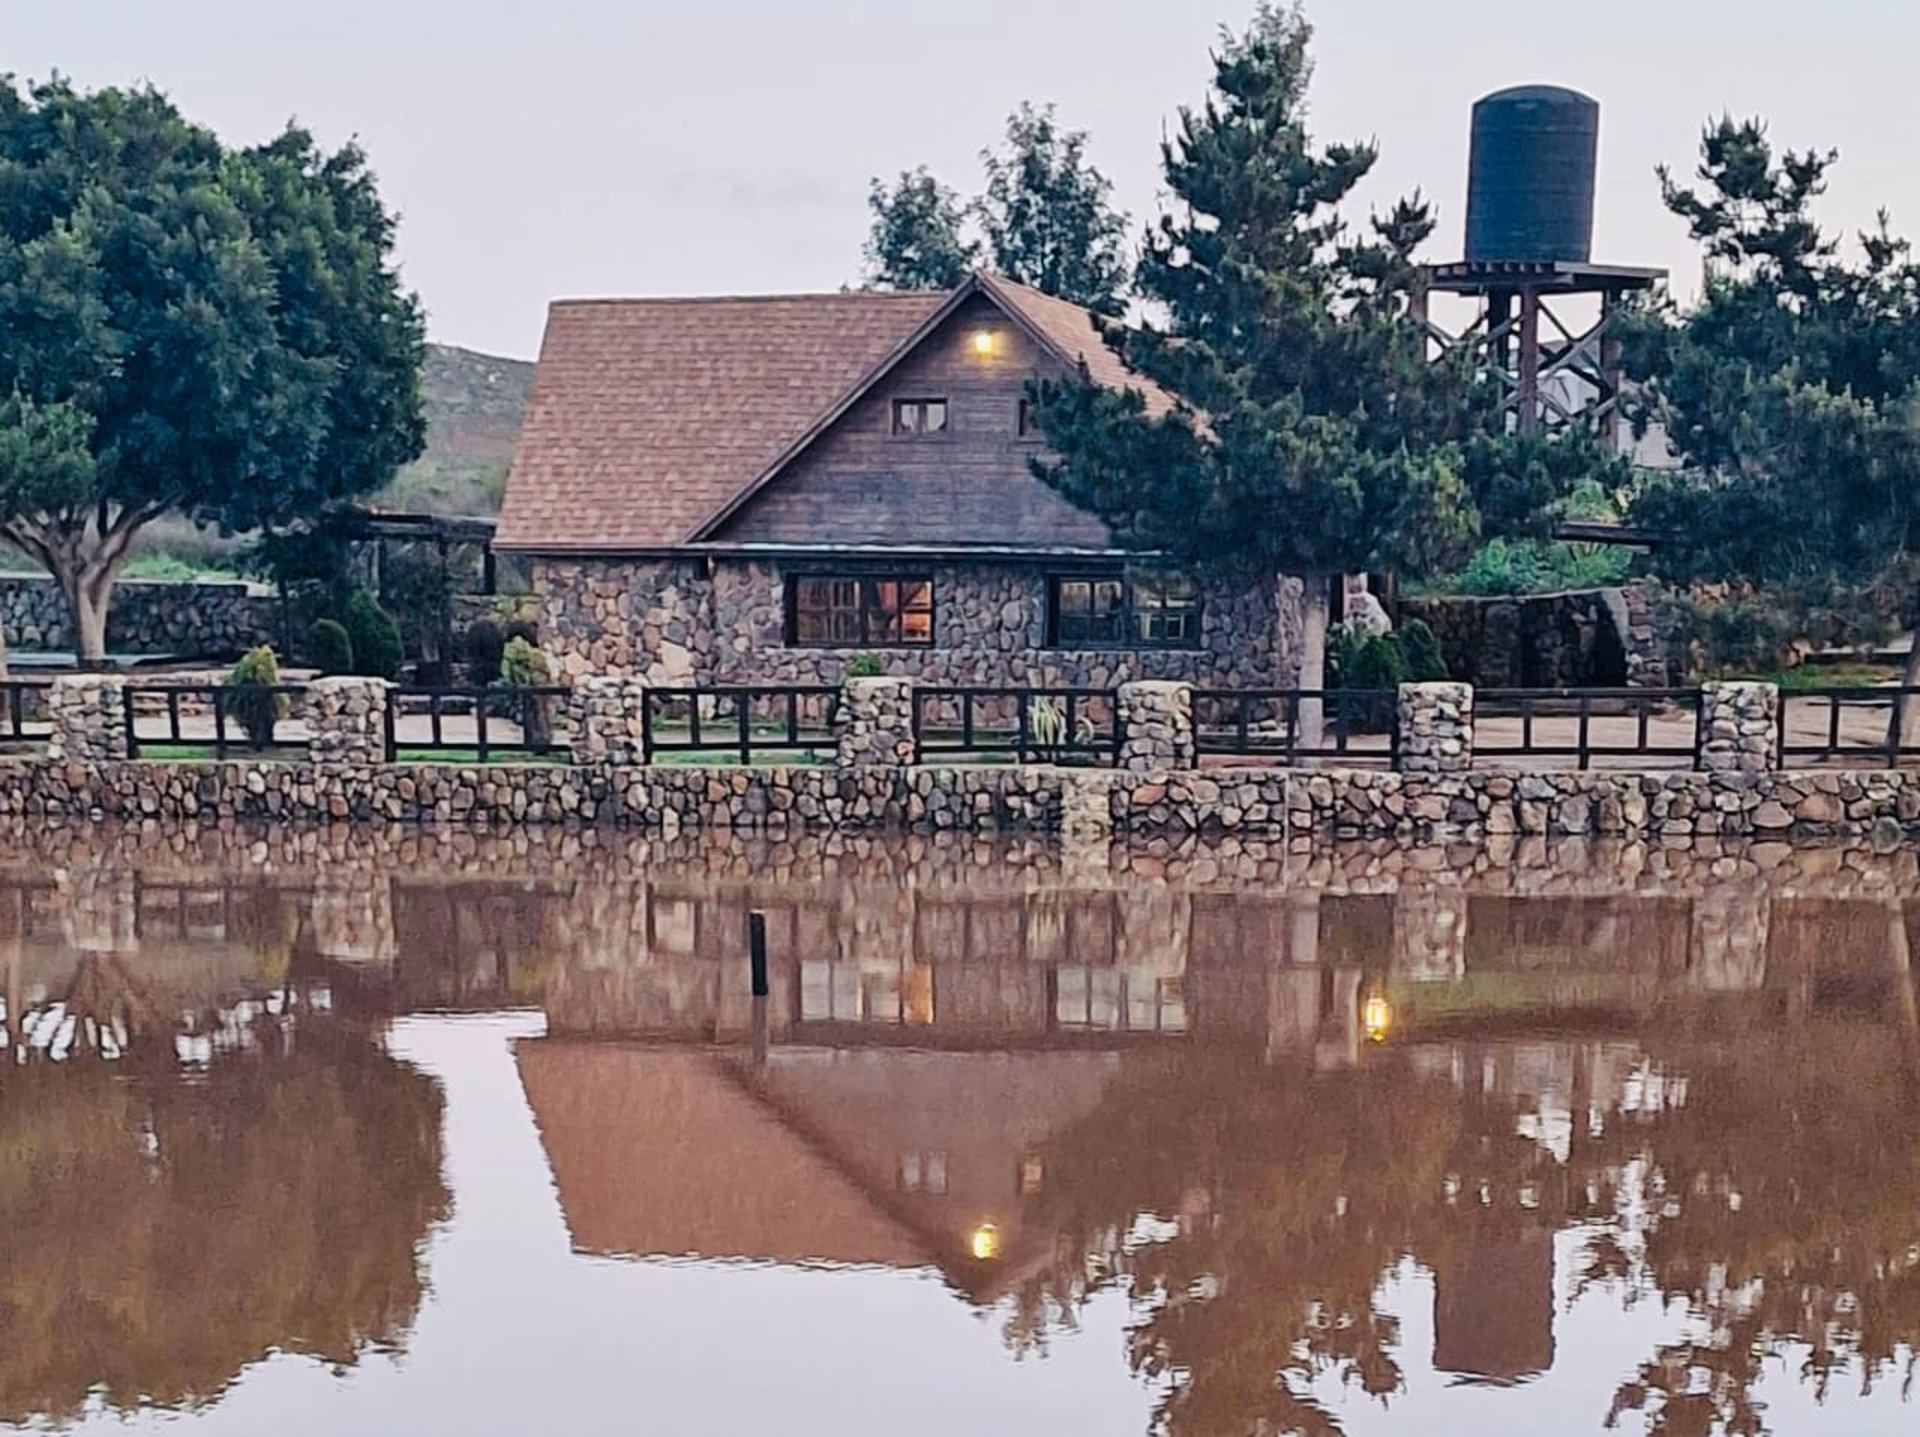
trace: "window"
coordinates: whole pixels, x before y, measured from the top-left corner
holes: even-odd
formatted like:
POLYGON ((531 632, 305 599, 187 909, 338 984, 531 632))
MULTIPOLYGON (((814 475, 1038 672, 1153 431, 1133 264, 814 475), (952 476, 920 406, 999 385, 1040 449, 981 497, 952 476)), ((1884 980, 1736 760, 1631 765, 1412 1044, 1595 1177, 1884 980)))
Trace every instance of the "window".
POLYGON ((948 425, 948 401, 944 398, 895 399, 892 412, 892 433, 897 436, 912 435, 930 435, 944 432, 948 425))
POLYGON ((934 604, 932 580, 925 576, 840 576, 794 575, 787 580, 788 644, 797 646, 832 647, 898 646, 929 647, 933 644, 934 604))
POLYGON ((1196 590, 1190 580, 1168 575, 1097 575, 1053 578, 1050 583, 1049 634, 1052 647, 1197 647, 1201 632, 1201 604, 1196 590))

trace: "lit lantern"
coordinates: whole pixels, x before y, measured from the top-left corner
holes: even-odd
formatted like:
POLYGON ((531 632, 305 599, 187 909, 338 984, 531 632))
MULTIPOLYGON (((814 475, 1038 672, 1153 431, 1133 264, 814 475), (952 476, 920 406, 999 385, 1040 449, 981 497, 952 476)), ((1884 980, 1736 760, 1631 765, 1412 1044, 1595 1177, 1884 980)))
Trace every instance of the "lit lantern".
POLYGON ((979 357, 991 357, 997 350, 997 336, 994 330, 984 328, 974 331, 972 338, 972 348, 979 357))
POLYGON ((1369 1042, 1376 1043, 1385 1043, 1392 1021, 1391 1006, 1383 993, 1375 992, 1365 999, 1362 1008, 1362 1022, 1369 1042))
POLYGON ((983 1223, 972 1231, 969 1237, 969 1251, 975 1260, 983 1262, 993 1261, 999 1254, 1001 1245, 1000 1233, 993 1223, 983 1223))

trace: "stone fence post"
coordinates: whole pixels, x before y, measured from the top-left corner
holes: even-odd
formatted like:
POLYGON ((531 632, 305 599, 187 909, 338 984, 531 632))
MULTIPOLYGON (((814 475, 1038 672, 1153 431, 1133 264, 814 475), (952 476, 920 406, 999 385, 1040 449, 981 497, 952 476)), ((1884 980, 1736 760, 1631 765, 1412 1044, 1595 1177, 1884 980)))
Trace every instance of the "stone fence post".
POLYGON ((575 678, 567 704, 570 722, 571 761, 574 765, 639 766, 646 762, 645 717, 647 683, 641 678, 609 675, 591 675, 575 678))
POLYGON ((1122 733, 1116 768, 1127 773, 1152 774, 1193 767, 1196 756, 1191 685, 1175 681, 1137 681, 1121 685, 1118 692, 1116 720, 1122 733))
POLYGON ((373 765, 386 761, 386 721, 390 683, 384 679, 350 676, 314 678, 307 687, 305 710, 309 731, 309 761, 317 765, 373 765))
POLYGON ((1474 759, 1474 687, 1468 683, 1403 683, 1398 690, 1398 749, 1395 767, 1402 772, 1433 774, 1471 771, 1474 759))
POLYGON ((914 685, 911 679, 891 677, 855 677, 844 680, 834 725, 837 741, 836 764, 843 769, 913 765, 918 758, 914 727, 914 685))
POLYGON ((1708 773, 1762 773, 1774 769, 1778 750, 1778 690, 1775 684, 1758 682, 1724 682, 1703 684, 1700 702, 1698 767, 1708 773))
POLYGON ((127 760, 131 756, 126 719, 125 679, 118 675, 89 673, 57 676, 49 694, 50 735, 48 753, 52 761, 85 764, 127 760))

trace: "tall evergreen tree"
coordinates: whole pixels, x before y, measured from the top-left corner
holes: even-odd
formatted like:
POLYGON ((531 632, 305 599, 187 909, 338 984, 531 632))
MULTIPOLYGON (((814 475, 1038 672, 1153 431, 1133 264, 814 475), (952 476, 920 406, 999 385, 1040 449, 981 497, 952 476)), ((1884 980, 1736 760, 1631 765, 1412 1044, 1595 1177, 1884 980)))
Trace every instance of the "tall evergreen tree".
MULTIPOLYGON (((1722 119, 1705 130, 1695 188, 1662 171, 1665 202, 1706 250, 1706 282, 1701 300, 1690 312, 1657 311, 1647 315, 1628 351, 1644 389, 1643 420, 1661 423, 1680 466, 1645 486, 1631 513, 1635 522, 1688 536, 1688 543, 1663 546, 1656 559, 1677 580, 1744 578, 1779 593, 1913 620, 1920 554, 1920 265, 1883 216, 1852 257, 1822 231, 1812 213, 1835 155, 1775 150, 1761 121, 1722 119)), ((1906 682, 1920 682, 1920 653, 1915 653, 1906 682)))
POLYGON ((980 244, 966 234, 967 209, 955 191, 942 184, 924 166, 902 173, 891 187, 876 178, 871 181, 868 204, 873 218, 864 254, 867 281, 875 287, 894 290, 936 290, 956 288, 970 276, 980 259, 980 244))
POLYGON ((1026 102, 1008 117, 1004 149, 982 151, 986 185, 977 207, 992 263, 999 274, 1106 315, 1117 316, 1123 309, 1128 270, 1124 242, 1127 218, 1111 206, 1111 181, 1086 159, 1087 133, 1059 129, 1052 104, 1040 109, 1026 102))
MULTIPOLYGON (((1579 474, 1566 456, 1524 452, 1491 431, 1466 444, 1482 392, 1463 366, 1428 363, 1426 337, 1408 305, 1420 277, 1411 256, 1433 230, 1432 212, 1415 196, 1355 233, 1338 210, 1375 162, 1372 144, 1314 145, 1305 126, 1310 28, 1298 10, 1265 4, 1244 35, 1223 35, 1210 96, 1199 109, 1182 110, 1178 133, 1163 145, 1164 176, 1175 203, 1146 237, 1136 287, 1163 322, 1111 328, 1108 339, 1131 367, 1177 397, 1172 413, 1151 415, 1139 393, 1117 394, 1087 382, 1037 385, 1038 414, 1054 454, 1035 469, 1068 498, 1103 517, 1119 542, 1189 568, 1270 584, 1288 605, 1280 575, 1304 582, 1299 686, 1323 687, 1330 581, 1338 574, 1384 568, 1417 575, 1455 559, 1481 528, 1539 524, 1553 492, 1579 474)), ((1302 725, 1310 741, 1318 736, 1317 705, 1303 705, 1302 725)))

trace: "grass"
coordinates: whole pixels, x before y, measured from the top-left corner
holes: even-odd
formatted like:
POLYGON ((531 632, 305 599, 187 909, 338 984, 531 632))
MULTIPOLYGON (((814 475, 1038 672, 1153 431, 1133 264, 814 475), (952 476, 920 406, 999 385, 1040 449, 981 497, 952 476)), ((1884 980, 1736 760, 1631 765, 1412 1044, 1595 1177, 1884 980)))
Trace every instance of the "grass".
MULTIPOLYGON (((439 750, 398 748, 393 761, 400 763, 429 765, 438 764, 458 764, 475 765, 481 762, 477 750, 439 750)), ((564 751, 535 754, 519 750, 505 751, 493 750, 486 761, 489 765, 506 764, 525 766, 565 767, 570 763, 570 756, 564 751)))
MULTIPOLYGON (((216 750, 212 743, 189 743, 175 744, 142 740, 138 742, 136 757, 144 761, 194 763, 216 761, 216 750)), ((305 759, 308 750, 303 746, 282 745, 256 750, 246 745, 243 740, 227 745, 226 760, 278 762, 297 762, 305 759)))
POLYGON ((1856 662, 1841 662, 1828 664, 1807 664, 1745 676, 1753 680, 1776 684, 1784 693, 1827 688, 1871 687, 1898 683, 1899 670, 1891 666, 1856 662))

